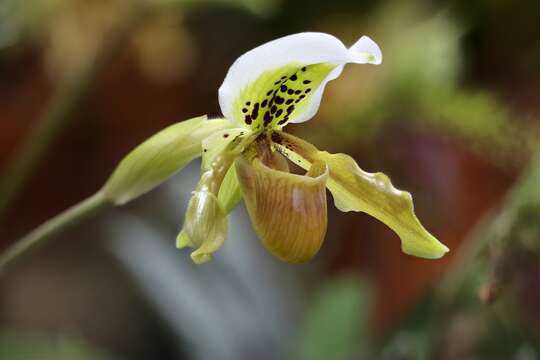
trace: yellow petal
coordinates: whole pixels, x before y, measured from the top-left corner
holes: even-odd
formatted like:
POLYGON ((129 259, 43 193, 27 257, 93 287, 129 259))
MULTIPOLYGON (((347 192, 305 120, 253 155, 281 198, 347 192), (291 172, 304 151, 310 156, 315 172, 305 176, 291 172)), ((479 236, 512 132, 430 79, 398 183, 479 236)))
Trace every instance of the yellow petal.
POLYGON ((342 211, 362 211, 378 219, 394 230, 401 239, 403 252, 407 254, 425 258, 434 259, 442 257, 449 249, 429 233, 421 224, 415 214, 411 194, 407 192, 395 189, 387 176, 381 173, 368 173, 359 168, 354 159, 345 154, 331 154, 327 152, 318 150, 312 145, 287 133, 275 131, 272 138, 277 149, 294 162, 305 168, 309 168, 310 164, 317 161, 322 161, 329 166, 329 177, 327 185, 333 196, 336 207, 342 211))
POLYGON ((246 157, 242 157, 236 160, 236 169, 251 220, 257 234, 269 251, 278 258, 290 263, 298 263, 307 261, 317 253, 321 246, 326 232, 327 218, 326 191, 325 187, 328 174, 327 167, 321 163, 314 164, 306 176, 297 175, 273 169, 265 165, 257 157, 251 161, 246 157))

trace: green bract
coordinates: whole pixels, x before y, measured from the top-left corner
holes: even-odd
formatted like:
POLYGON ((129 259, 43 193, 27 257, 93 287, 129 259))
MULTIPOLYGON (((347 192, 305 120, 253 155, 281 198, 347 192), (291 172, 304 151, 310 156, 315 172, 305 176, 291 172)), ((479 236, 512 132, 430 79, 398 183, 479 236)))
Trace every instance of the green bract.
POLYGON ((206 115, 175 124, 161 131, 150 138, 136 148, 121 161, 105 185, 103 190, 106 196, 112 203, 121 205, 137 197, 150 190, 184 167, 188 162, 201 155, 202 149, 202 140, 215 132, 232 126, 229 121, 223 120, 207 120, 206 115))
POLYGON ((165 129, 138 147, 122 161, 104 187, 104 195, 114 204, 123 204, 156 186, 196 157, 202 155, 201 178, 189 203, 183 228, 177 239, 177 248, 193 247, 192 260, 197 263, 207 262, 227 238, 227 215, 244 197, 254 229, 270 252, 282 260, 292 263, 304 262, 313 257, 322 245, 327 228, 327 210, 326 187, 330 190, 337 208, 342 211, 362 211, 378 219, 395 231, 401 239, 403 251, 408 254, 431 259, 442 257, 448 248, 435 239, 421 224, 415 215, 411 195, 394 187, 387 176, 381 173, 368 173, 360 169, 351 156, 320 151, 305 141, 280 131, 287 123, 308 121, 317 112, 326 83, 339 76, 346 63, 381 64, 382 56, 379 47, 368 37, 362 37, 348 49, 337 38, 321 33, 300 33, 269 42, 242 55, 231 67, 219 91, 219 103, 225 119, 211 120, 201 117, 185 121, 165 129), (305 175, 290 174, 287 158, 307 170, 305 175))

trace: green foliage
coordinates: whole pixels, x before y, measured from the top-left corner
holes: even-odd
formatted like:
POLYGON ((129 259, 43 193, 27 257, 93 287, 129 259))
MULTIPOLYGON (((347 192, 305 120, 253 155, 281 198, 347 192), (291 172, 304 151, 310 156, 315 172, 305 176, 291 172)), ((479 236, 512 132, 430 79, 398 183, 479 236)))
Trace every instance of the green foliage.
POLYGON ((115 359, 107 353, 91 348, 86 344, 74 338, 62 336, 53 338, 49 337, 44 337, 36 335, 22 334, 4 330, 0 332, 0 359, 13 360, 110 360, 115 359))
POLYGON ((365 283, 354 276, 337 278, 322 285, 314 294, 305 314, 305 319, 295 346, 295 350, 291 359, 300 360, 336 360, 365 359, 369 352, 370 340, 367 336, 367 322, 371 308, 371 290, 365 283))

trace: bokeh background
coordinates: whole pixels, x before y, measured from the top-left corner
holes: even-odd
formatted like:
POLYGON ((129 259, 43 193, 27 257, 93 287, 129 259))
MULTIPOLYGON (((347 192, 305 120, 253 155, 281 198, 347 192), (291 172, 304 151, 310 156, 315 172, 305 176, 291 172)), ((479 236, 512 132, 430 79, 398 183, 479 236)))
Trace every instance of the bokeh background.
POLYGON ((310 122, 286 129, 329 151, 350 153, 366 171, 385 171, 397 186, 413 193, 417 214, 428 229, 453 250, 441 260, 419 260, 401 253, 397 236, 382 224, 361 213, 341 213, 329 205, 329 226, 325 244, 314 261, 298 267, 281 263, 264 250, 251 229, 245 210, 240 206, 232 216, 228 241, 212 262, 200 268, 191 263, 188 251, 177 251, 173 243, 199 172, 197 161, 156 190, 121 208, 108 210, 65 233, 0 276, 0 359, 304 359, 539 359, 540 350, 540 156, 540 2, 532 0, 511 1, 209 0, 0 0, 0 246, 2 250, 37 225, 99 189, 116 164, 133 147, 165 126, 198 115, 220 116, 216 92, 233 60, 254 46, 283 35, 301 31, 327 31, 351 45, 362 33, 371 36, 382 48, 385 60, 381 66, 348 66, 340 79, 329 84, 319 114, 310 122))

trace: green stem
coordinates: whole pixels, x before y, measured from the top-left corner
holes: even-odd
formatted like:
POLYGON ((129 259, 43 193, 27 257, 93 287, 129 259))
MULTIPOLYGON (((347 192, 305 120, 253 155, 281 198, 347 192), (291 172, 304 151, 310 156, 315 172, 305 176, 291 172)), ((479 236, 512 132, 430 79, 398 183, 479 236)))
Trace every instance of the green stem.
POLYGON ((110 204, 102 192, 100 191, 77 204, 67 209, 61 213, 42 224, 12 245, 0 255, 0 273, 10 266, 23 255, 43 244, 51 237, 87 219, 110 204))

